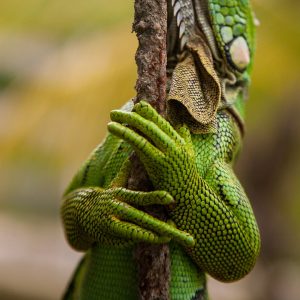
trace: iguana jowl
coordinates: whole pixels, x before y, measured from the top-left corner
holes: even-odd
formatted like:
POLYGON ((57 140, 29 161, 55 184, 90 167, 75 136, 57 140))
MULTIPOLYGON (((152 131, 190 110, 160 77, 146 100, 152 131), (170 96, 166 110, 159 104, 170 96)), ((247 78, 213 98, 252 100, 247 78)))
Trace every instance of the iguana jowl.
POLYGON ((143 101, 135 105, 129 102, 120 110, 116 110, 111 113, 112 122, 108 124, 109 134, 102 144, 97 147, 76 175, 65 193, 61 211, 67 238, 73 248, 87 252, 78 268, 64 299, 138 299, 137 273, 132 253, 135 244, 139 242, 158 243, 170 242, 171 266, 170 299, 206 299, 205 272, 222 281, 235 281, 246 275, 254 265, 260 249, 259 231, 248 198, 231 168, 240 149, 243 129, 243 107, 253 61, 254 45, 254 19, 248 0, 204 0, 169 0, 168 60, 169 77, 168 96, 168 116, 170 123, 157 114, 151 106, 143 101), (142 162, 155 189, 151 192, 129 191, 126 187, 130 164, 128 159, 132 151, 136 152, 142 162), (163 222, 138 209, 149 204, 165 205, 171 222, 163 222))

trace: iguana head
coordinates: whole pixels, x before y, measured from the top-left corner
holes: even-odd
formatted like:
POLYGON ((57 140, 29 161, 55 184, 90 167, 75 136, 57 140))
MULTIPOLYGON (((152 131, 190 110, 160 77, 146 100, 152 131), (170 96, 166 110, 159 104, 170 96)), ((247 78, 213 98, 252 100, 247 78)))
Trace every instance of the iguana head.
POLYGON ((222 75, 239 80, 243 78, 247 79, 252 66, 253 56, 255 49, 254 37, 255 31, 254 19, 249 0, 169 0, 169 17, 172 13, 176 22, 176 26, 174 26, 170 35, 173 36, 173 42, 168 45, 174 49, 177 38, 177 53, 183 52, 187 43, 193 36, 201 34, 204 35, 214 58, 217 71, 222 75))
POLYGON ((172 82, 168 100, 171 115, 178 115, 179 109, 172 109, 179 103, 187 109, 187 115, 193 118, 186 117, 195 128, 194 132, 209 132, 214 122, 217 109, 227 107, 232 110, 243 129, 243 110, 249 82, 255 48, 255 22, 249 0, 168 0, 168 50, 169 66, 171 70, 175 67, 172 77, 172 82), (200 80, 200 85, 195 84, 200 80), (201 129, 198 124, 202 125, 201 129))

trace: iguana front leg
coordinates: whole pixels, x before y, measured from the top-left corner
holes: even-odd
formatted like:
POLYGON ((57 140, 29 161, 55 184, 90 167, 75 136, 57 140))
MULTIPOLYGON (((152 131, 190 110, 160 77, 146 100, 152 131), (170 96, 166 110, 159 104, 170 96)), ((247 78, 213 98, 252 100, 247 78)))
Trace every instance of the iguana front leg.
POLYGON ((142 102, 135 106, 132 112, 113 111, 110 116, 113 121, 107 126, 110 132, 131 144, 141 159, 155 188, 166 191, 174 197, 176 204, 174 208, 170 210, 170 215, 178 228, 191 234, 196 242, 195 247, 186 247, 187 251, 202 270, 222 281, 231 281, 239 279, 248 273, 254 265, 259 249, 259 235, 251 207, 246 196, 234 175, 228 160, 222 149, 230 149, 226 143, 231 143, 230 134, 234 137, 233 121, 227 120, 225 116, 220 115, 219 124, 219 133, 215 136, 219 145, 220 151, 209 151, 209 142, 199 135, 202 140, 194 146, 189 130, 185 127, 181 127, 178 131, 174 130, 168 122, 158 115, 148 103, 142 102), (209 174, 207 182, 200 174, 205 173, 197 168, 196 159, 197 148, 202 149, 204 159, 212 162, 205 172, 209 174), (128 124, 129 128, 122 124, 128 124), (220 186, 222 191, 218 190, 220 186), (217 164, 218 160, 221 164, 217 164))

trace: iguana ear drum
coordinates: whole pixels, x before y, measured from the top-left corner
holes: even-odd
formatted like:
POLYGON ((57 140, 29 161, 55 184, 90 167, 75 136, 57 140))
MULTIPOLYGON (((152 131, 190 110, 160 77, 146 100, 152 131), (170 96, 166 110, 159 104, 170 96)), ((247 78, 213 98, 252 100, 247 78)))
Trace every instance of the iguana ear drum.
POLYGON ((250 62, 250 53, 248 45, 246 41, 243 37, 239 37, 235 39, 234 39, 227 49, 228 49, 227 55, 229 60, 233 65, 234 67, 240 71, 242 71, 246 69, 250 62))

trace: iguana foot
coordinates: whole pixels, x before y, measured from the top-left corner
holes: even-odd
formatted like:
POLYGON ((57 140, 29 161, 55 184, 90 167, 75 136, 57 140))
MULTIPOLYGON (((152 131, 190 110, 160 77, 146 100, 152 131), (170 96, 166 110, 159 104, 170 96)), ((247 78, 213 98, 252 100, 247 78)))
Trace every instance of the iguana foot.
POLYGON ((173 198, 168 193, 163 191, 143 192, 131 191, 124 188, 113 188, 104 191, 100 188, 91 188, 77 189, 66 196, 62 211, 68 238, 70 242, 76 249, 81 250, 87 249, 94 242, 99 242, 103 244, 124 246, 130 244, 138 242, 155 243, 164 243, 168 242, 172 239, 186 246, 190 246, 194 244, 193 238, 188 234, 175 228, 175 227, 157 219, 142 211, 132 206, 143 206, 155 204, 166 205, 174 203, 173 198))

